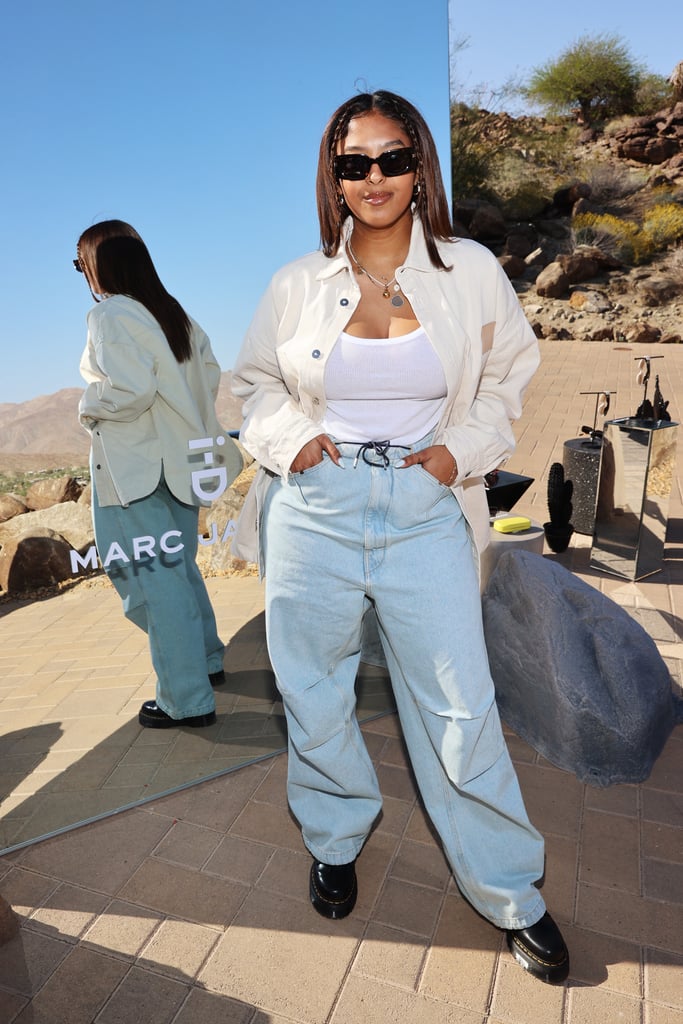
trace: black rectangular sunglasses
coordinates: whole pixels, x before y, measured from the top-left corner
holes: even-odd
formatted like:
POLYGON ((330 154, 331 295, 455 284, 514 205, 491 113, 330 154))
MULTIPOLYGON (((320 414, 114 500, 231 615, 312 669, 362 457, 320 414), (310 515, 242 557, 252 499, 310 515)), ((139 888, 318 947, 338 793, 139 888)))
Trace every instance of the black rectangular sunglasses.
POLYGON ((388 177, 400 176, 416 170, 417 160, 413 147, 406 147, 386 151, 375 159, 363 154, 343 154, 335 157, 333 167, 336 179, 351 180, 363 180, 368 176, 374 163, 378 165, 383 176, 388 177))

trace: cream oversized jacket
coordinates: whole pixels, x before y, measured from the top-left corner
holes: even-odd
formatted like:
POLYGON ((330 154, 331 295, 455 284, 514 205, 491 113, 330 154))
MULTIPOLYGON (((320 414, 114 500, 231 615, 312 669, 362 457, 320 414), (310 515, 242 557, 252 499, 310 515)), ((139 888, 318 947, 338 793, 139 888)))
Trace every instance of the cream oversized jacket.
MULTIPOLYGON (((446 445, 457 461, 458 475, 452 489, 460 503, 479 551, 489 542, 489 516, 482 476, 500 466, 511 455, 515 444, 511 423, 521 415, 523 393, 539 363, 539 347, 515 292, 493 254, 478 243, 463 239, 439 244, 439 251, 449 271, 435 269, 429 258, 420 220, 415 218, 406 262, 396 271, 396 278, 442 362, 448 391, 433 443, 446 445)), ((361 297, 344 245, 334 258, 315 251, 277 271, 262 299, 245 338, 233 372, 233 393, 244 400, 240 440, 261 466, 239 521, 232 549, 242 557, 257 560, 254 533, 270 473, 287 477, 292 462, 303 446, 322 432, 320 423, 326 408, 324 377, 328 357, 361 297)), ((352 219, 345 224, 345 238, 351 233, 352 219)))
POLYGON ((199 496, 209 490, 209 472, 216 470, 215 482, 229 485, 241 469, 242 461, 238 448, 218 424, 214 404, 221 373, 207 336, 193 320, 191 333, 192 357, 178 364, 156 319, 141 303, 125 295, 114 295, 102 301, 89 311, 87 344, 80 363, 80 372, 87 384, 79 405, 79 420, 91 434, 91 467, 99 504, 125 506, 154 492, 163 472, 168 487, 178 500, 191 505, 209 504, 199 496), (190 442, 207 441, 205 445, 190 448, 190 442))

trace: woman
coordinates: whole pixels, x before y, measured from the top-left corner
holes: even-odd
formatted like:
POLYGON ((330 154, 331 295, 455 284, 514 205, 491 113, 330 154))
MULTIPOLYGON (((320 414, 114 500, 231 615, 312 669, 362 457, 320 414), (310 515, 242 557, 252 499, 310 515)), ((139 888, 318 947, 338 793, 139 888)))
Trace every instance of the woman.
POLYGON ((214 405, 221 373, 206 335, 162 285, 145 244, 135 230, 123 221, 111 220, 93 225, 79 237, 75 267, 84 274, 97 305, 88 314, 88 339, 79 370, 88 384, 79 405, 80 422, 91 432, 92 503, 96 542, 104 568, 122 599, 125 615, 148 634, 153 665, 157 676, 156 699, 143 703, 138 720, 144 728, 207 727, 216 721, 213 686, 222 683, 224 647, 217 633, 215 617, 195 559, 198 540, 198 506, 205 495, 206 466, 214 467, 222 487, 229 485, 242 467, 239 451, 217 422, 214 405))
POLYGON ((507 932, 510 949, 528 971, 548 982, 563 981, 569 968, 566 946, 535 885, 543 872, 543 839, 529 822, 500 727, 483 639, 476 556, 488 540, 489 517, 482 477, 507 458, 515 446, 510 422, 521 414, 522 393, 538 364, 537 341, 497 260, 474 241, 454 240, 433 138, 417 109, 393 93, 354 96, 333 114, 321 143, 316 187, 323 248, 276 273, 255 315, 233 373, 234 394, 244 399, 243 443, 261 465, 250 504, 238 527, 246 554, 245 531, 257 520, 264 577, 269 651, 287 715, 289 739, 288 799, 312 858, 310 900, 321 914, 338 919, 352 910, 356 897, 355 861, 380 811, 382 796, 355 717, 354 689, 364 613, 374 610, 414 775, 461 890, 479 912, 507 932))

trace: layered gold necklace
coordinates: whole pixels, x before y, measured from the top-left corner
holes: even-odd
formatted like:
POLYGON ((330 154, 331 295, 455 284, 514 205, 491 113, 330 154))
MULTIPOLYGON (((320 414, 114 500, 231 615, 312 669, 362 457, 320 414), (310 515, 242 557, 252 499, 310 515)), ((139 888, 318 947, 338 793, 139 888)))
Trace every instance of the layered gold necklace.
POLYGON ((383 281, 377 278, 366 269, 360 262, 352 246, 350 241, 347 243, 350 256, 360 272, 369 278, 371 282, 381 289, 384 298, 391 299, 391 304, 395 307, 401 307, 404 303, 400 286, 397 282, 395 275, 390 281, 383 281), (394 294, 392 296, 392 285, 394 294))

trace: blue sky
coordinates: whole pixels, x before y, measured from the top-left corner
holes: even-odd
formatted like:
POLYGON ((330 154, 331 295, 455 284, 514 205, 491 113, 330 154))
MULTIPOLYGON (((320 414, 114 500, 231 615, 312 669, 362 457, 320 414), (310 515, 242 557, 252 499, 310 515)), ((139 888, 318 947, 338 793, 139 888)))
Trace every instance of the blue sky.
MULTIPOLYGON (((0 51, 3 138, 0 187, 3 198, 1 300, 3 349, 0 402, 20 402, 82 383, 78 372, 90 295, 71 264, 78 235, 87 225, 112 216, 130 221, 146 240, 164 283, 208 332, 222 367, 230 369, 261 292, 277 266, 319 245, 314 189, 318 144, 326 121, 338 104, 360 89, 388 88, 403 94, 419 107, 433 130, 448 181, 449 6, 446 0, 398 0, 381 10, 355 0, 337 6, 315 2, 239 4, 220 0, 119 1, 114 7, 76 1, 23 0, 5 10, 0 51)), ((580 34, 615 30, 649 69, 668 75, 679 58, 680 32, 663 32, 667 12, 639 21, 619 3, 573 3, 570 13, 577 31, 546 18, 547 6, 531 0, 516 10, 503 3, 469 4, 451 0, 452 37, 468 41, 455 55, 455 80, 463 90, 494 89, 514 74, 525 73, 559 53, 580 34)), ((681 21, 671 3, 670 24, 681 21)))
POLYGON ((458 90, 477 95, 484 106, 488 97, 511 79, 528 80, 533 70, 558 57, 581 37, 616 36, 624 42, 631 56, 650 72, 668 77, 683 56, 683 17, 679 0, 661 0, 650 8, 617 0, 576 0, 561 9, 554 9, 541 0, 526 0, 521 4, 511 4, 502 1, 449 0, 451 35, 451 52, 454 56, 453 81, 458 90), (463 48, 456 44, 463 40, 468 44, 463 48))
POLYGON ((3 201, 3 269, 0 278, 4 359, 0 387, 0 402, 18 402, 82 383, 77 367, 85 341, 85 316, 93 300, 71 264, 79 232, 98 220, 116 216, 132 223, 146 240, 164 283, 209 334, 222 367, 230 369, 259 297, 275 268, 319 245, 314 189, 318 146, 326 121, 337 106, 364 86, 392 89, 409 97, 423 112, 447 156, 448 122, 448 51, 446 2, 425 4, 416 15, 415 4, 396 0, 387 14, 354 0, 339 6, 312 0, 245 4, 222 0, 119 0, 113 5, 71 0, 24 0, 5 9, 0 54, 0 92, 5 109, 0 184, 3 201))

